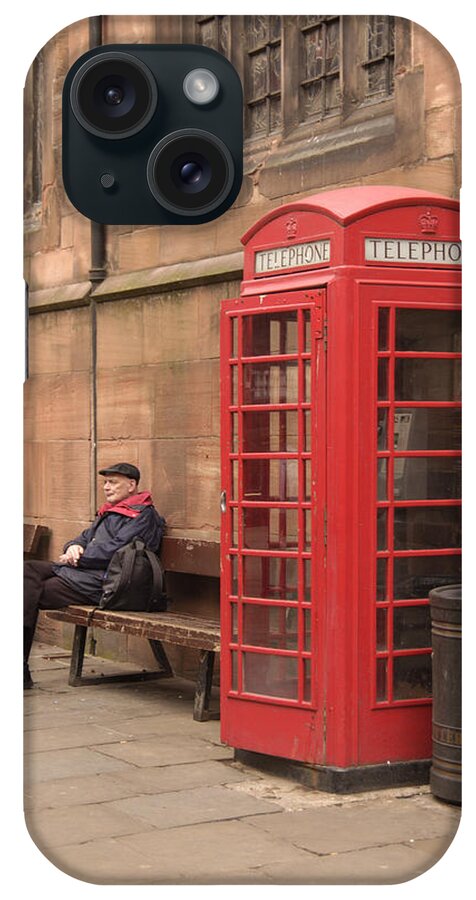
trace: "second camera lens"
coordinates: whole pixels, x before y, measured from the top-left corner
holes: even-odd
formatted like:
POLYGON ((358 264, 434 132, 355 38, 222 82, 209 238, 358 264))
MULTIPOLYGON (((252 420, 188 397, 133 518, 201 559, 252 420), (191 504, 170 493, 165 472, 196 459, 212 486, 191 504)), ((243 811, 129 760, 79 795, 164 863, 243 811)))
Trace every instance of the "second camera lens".
POLYGON ((124 98, 124 93, 121 88, 117 87, 108 87, 104 93, 104 98, 106 102, 110 105, 117 105, 121 103, 124 98))
POLYGON ((202 170, 201 166, 197 163, 186 162, 180 169, 180 176, 182 181, 186 184, 190 185, 199 183, 202 174, 202 170))
POLYGON ((212 175, 212 170, 210 162, 203 154, 197 153, 185 153, 177 156, 173 161, 170 170, 171 179, 178 190, 189 194, 202 192, 209 186, 212 175))
POLYGON ((235 171, 232 157, 227 147, 216 135, 196 129, 185 129, 168 135, 159 142, 150 155, 147 168, 147 177, 150 190, 157 201, 168 210, 180 215, 202 215, 216 209, 228 197, 233 184, 235 171))

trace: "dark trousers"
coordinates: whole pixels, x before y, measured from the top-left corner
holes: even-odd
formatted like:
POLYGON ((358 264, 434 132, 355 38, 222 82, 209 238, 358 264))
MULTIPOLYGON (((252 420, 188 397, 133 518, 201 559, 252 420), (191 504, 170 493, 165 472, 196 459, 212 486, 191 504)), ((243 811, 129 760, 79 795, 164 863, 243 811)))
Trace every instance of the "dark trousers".
POLYGON ((76 591, 53 572, 53 563, 42 560, 29 560, 24 562, 24 659, 28 659, 32 643, 39 610, 44 609, 55 609, 62 608, 71 604, 79 603, 88 604, 88 599, 85 594, 76 591))

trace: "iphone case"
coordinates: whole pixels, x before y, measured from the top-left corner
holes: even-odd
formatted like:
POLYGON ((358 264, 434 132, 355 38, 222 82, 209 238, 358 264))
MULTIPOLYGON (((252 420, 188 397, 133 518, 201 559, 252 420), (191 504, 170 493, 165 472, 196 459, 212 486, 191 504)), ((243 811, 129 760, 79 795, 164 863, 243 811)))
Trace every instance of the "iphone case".
POLYGON ((25 694, 25 815, 31 838, 54 866, 83 881, 108 884, 217 883, 284 884, 392 883, 409 880, 432 866, 449 846, 457 829, 461 796, 460 647, 460 247, 458 227, 460 87, 457 69, 446 49, 418 23, 389 15, 110 16, 79 20, 52 37, 31 64, 25 87, 25 278, 28 288, 28 365, 24 411, 24 528, 27 559, 57 560, 66 542, 86 528, 103 502, 100 469, 126 461, 136 466, 167 526, 161 552, 171 616, 170 631, 150 646, 138 629, 41 613, 30 661, 36 688, 25 694), (142 44, 203 45, 230 59, 243 83, 244 171, 240 195, 220 217, 200 225, 109 225, 91 221, 73 208, 62 182, 62 90, 69 68, 92 47, 142 44), (173 681, 108 684, 108 675, 158 667, 173 681), (85 674, 102 677, 103 685, 68 682, 68 669, 86 647, 85 674), (190 616, 189 638, 178 639, 174 617, 190 616), (219 702, 222 725, 212 718, 219 702))

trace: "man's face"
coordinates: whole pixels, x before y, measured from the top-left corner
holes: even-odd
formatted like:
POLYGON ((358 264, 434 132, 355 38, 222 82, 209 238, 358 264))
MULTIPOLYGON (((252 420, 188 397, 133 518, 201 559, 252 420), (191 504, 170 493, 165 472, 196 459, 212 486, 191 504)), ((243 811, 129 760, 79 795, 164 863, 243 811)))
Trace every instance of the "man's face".
POLYGON ((107 475, 105 479, 103 487, 107 502, 112 503, 117 503, 136 493, 137 483, 133 480, 121 475, 107 475))

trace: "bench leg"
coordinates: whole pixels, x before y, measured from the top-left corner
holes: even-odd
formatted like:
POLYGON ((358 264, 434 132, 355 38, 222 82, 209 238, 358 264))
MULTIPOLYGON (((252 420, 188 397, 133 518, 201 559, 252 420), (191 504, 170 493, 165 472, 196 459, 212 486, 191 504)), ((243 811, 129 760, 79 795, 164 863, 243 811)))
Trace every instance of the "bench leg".
POLYGON ((215 655, 214 651, 201 650, 200 654, 199 669, 194 701, 193 718, 196 721, 206 721, 212 718, 219 718, 219 713, 210 713, 209 708, 213 674, 215 655))
POLYGON ((112 683, 126 681, 143 681, 173 676, 173 671, 165 651, 160 641, 154 640, 149 641, 155 657, 160 665, 160 670, 153 672, 143 672, 94 677, 82 676, 88 626, 76 625, 74 632, 71 662, 68 682, 70 686, 92 685, 102 683, 112 683))
POLYGON ((81 684, 81 680, 86 642, 87 632, 87 626, 76 625, 74 632, 71 663, 69 677, 69 686, 77 686, 81 684))
POLYGON ((173 677, 173 672, 172 667, 166 653, 161 641, 149 639, 149 643, 156 659, 160 665, 164 677, 173 677))

